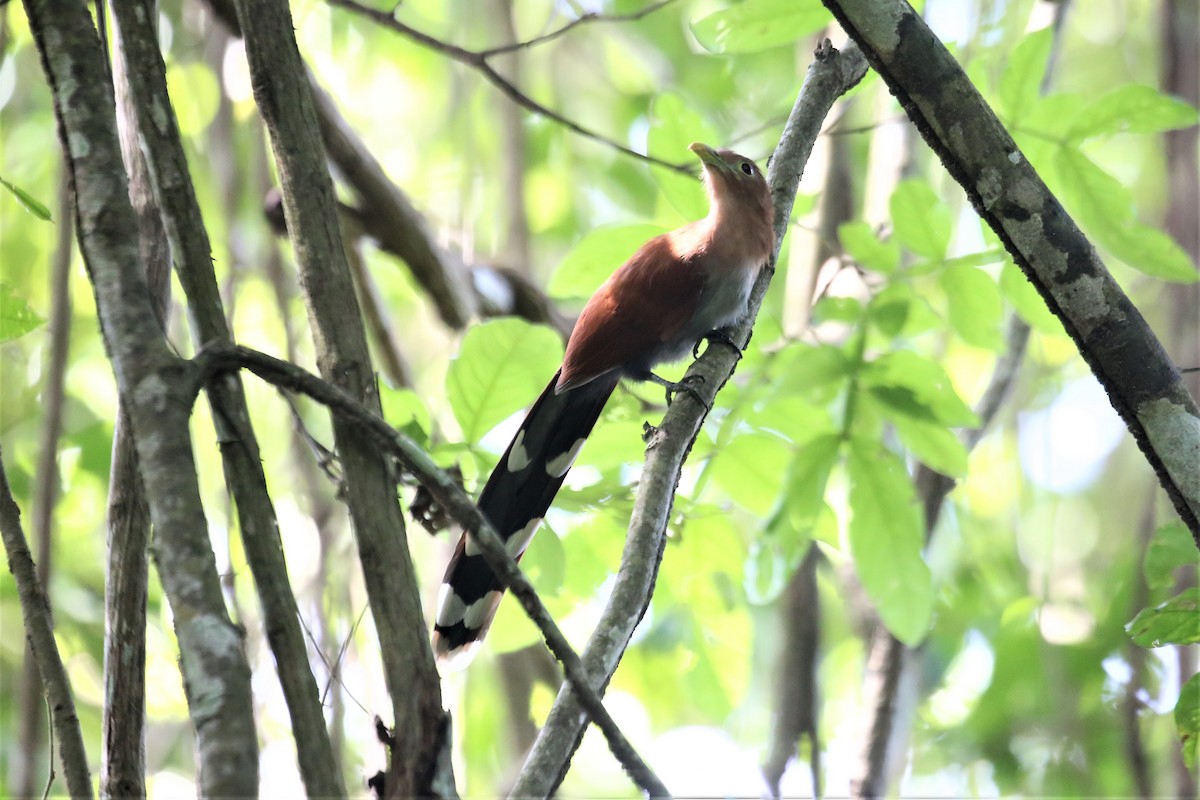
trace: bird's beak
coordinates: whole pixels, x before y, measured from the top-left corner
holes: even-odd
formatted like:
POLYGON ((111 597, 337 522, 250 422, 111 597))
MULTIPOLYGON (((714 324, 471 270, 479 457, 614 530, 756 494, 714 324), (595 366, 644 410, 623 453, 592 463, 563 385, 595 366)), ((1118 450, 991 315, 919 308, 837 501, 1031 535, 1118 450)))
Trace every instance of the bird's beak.
POLYGON ((702 143, 696 142, 689 145, 689 150, 696 154, 705 165, 719 169, 729 169, 723 160, 714 149, 702 143))

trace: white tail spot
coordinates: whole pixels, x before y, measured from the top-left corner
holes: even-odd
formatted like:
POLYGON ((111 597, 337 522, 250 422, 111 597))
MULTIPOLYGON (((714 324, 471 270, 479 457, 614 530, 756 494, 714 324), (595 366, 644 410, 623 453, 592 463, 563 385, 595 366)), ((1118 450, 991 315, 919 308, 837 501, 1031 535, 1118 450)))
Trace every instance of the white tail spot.
POLYGON ((494 615, 502 596, 502 591, 494 590, 489 592, 466 608, 466 612, 463 617, 463 625, 469 629, 478 630, 486 626, 494 615))
POLYGON ((587 439, 582 437, 577 439, 570 449, 547 462, 546 466, 546 470, 549 476, 553 478, 561 478, 570 469, 587 439))
POLYGON ((505 542, 505 547, 510 557, 517 559, 522 555, 536 532, 538 527, 542 521, 542 517, 535 517, 529 521, 525 527, 518 531, 513 533, 505 542))
POLYGON ((462 620, 468 609, 465 603, 454 591, 450 584, 443 583, 439 591, 438 611, 436 621, 438 626, 449 627, 462 620))
POLYGON ((530 462, 529 455, 523 444, 525 430, 520 430, 517 434, 510 448, 507 463, 507 468, 509 472, 519 472, 528 466, 530 462))

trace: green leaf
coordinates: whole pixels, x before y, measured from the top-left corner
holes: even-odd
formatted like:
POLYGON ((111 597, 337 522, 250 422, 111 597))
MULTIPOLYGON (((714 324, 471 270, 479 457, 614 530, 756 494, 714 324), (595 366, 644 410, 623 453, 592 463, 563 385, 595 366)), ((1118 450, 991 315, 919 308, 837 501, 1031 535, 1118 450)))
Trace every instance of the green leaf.
POLYGON ((850 374, 851 366, 848 358, 841 348, 831 345, 816 345, 794 344, 778 357, 777 366, 782 392, 806 391, 845 379, 850 374))
POLYGON ((1061 187, 1065 206, 1079 217, 1091 237, 1115 256, 1141 272, 1165 280, 1194 283, 1200 277, 1187 254, 1166 234, 1142 224, 1134 218, 1132 196, 1119 182, 1095 164, 1076 147, 1060 147, 1056 155, 1055 167, 1061 179, 1061 187))
POLYGON ((924 539, 920 515, 909 478, 898 458, 874 442, 853 440, 848 464, 851 517, 848 527, 850 548, 859 579, 887 628, 902 642, 915 647, 924 637, 932 618, 933 592, 931 573, 921 554, 924 539))
POLYGON ((791 0, 746 0, 692 22, 691 29, 696 38, 704 48, 713 53, 726 54, 756 52, 796 41, 824 27, 832 21, 831 16, 820 3, 791 0))
POLYGON ((884 274, 893 272, 900 263, 900 247, 895 241, 882 242, 870 225, 862 221, 845 222, 838 226, 838 236, 844 249, 857 263, 865 268, 884 274))
POLYGON ((1144 563, 1144 572, 1147 583, 1152 589, 1172 585, 1174 581, 1174 573, 1177 568, 1188 565, 1195 567, 1200 565, 1200 555, 1190 534, 1181 521, 1177 520, 1159 527, 1147 547, 1144 563))
POLYGON ((562 260, 549 282, 548 293, 557 298, 589 298, 601 284, 648 240, 667 231, 660 226, 645 224, 602 226, 589 231, 562 260))
POLYGON ((1063 333, 1062 325, 1048 308, 1038 292, 1014 263, 1010 262, 1002 266, 999 284, 1001 292, 1022 319, 1034 329, 1042 333, 1052 334, 1063 333))
POLYGON ((1053 41, 1053 29, 1048 27, 1027 35, 1018 43, 1007 60, 999 85, 1000 106, 1009 126, 1017 124, 1036 101, 1041 91, 1041 87, 1053 41))
POLYGON ((1068 135, 1073 141, 1125 132, 1147 134, 1188 127, 1197 123, 1200 118, 1195 107, 1146 85, 1126 84, 1103 95, 1076 117, 1068 135))
MULTIPOLYGON (((694 164, 696 173, 700 171, 701 163, 687 148, 692 142, 699 141, 711 144, 720 140, 720 136, 709 122, 696 111, 696 104, 688 102, 675 92, 665 92, 655 97, 651 110, 652 125, 647 134, 647 146, 650 154, 666 161, 694 164)), ((657 166, 651 168, 651 172, 663 195, 685 220, 690 221, 702 218, 707 214, 707 201, 700 181, 695 177, 657 166)))
POLYGON ((19 337, 35 329, 45 323, 45 319, 39 315, 21 298, 16 295, 12 286, 0 281, 0 342, 6 342, 19 337))
POLYGON ((447 376, 447 395, 466 442, 477 443, 482 436, 513 413, 532 404, 561 361, 563 350, 559 336, 549 328, 533 325, 515 318, 505 318, 474 326, 466 334, 458 355, 451 364, 447 376))
POLYGON ((888 417, 893 424, 901 443, 919 459, 929 467, 950 477, 963 477, 967 470, 967 450, 958 437, 940 423, 919 419, 902 414, 895 414, 888 417))
POLYGON ((992 350, 999 350, 1003 345, 1000 325, 1003 314, 1003 304, 995 281, 986 272, 976 267, 958 266, 939 273, 938 281, 947 298, 950 325, 969 344, 992 350))
POLYGON ((856 298, 827 295, 822 296, 814 305, 811 314, 811 320, 813 324, 818 324, 833 321, 852 323, 857 321, 862 315, 862 305, 856 298))
POLYGON ((818 437, 798 447, 788 468, 787 481, 787 515, 790 524, 797 528, 811 526, 824 505, 824 496, 829 475, 838 458, 841 438, 835 434, 826 434, 818 437))
POLYGON ((44 221, 52 221, 51 213, 47 207, 19 186, 13 184, 1 177, 0 178, 0 183, 13 194, 24 209, 38 218, 44 221))
POLYGON ((1200 642, 1200 589, 1188 588, 1170 600, 1153 608, 1143 609, 1125 628, 1133 641, 1143 647, 1158 647, 1169 644, 1184 645, 1200 642))
POLYGON ((764 517, 770 514, 778 499, 784 476, 791 454, 789 444, 777 436, 763 433, 750 433, 739 436, 717 452, 713 466, 713 479, 734 501, 756 515, 764 517))
POLYGON ((1185 763, 1189 769, 1194 769, 1197 763, 1197 758, 1200 753, 1200 672, 1193 675, 1181 688, 1174 715, 1185 763))
POLYGON ((915 299, 915 293, 910 283, 891 283, 872 298, 869 319, 886 337, 897 337, 907 322, 915 299))
POLYGON ((383 417, 395 428, 425 447, 429 444, 429 432, 432 428, 429 413, 420 394, 408 388, 396 389, 381 383, 380 390, 380 398, 383 417))
POLYGON ((890 199, 890 212, 895 231, 895 237, 902 245, 915 253, 936 261, 943 259, 951 237, 951 217, 949 209, 938 197, 928 183, 914 179, 907 179, 900 182, 890 199))
POLYGON ((897 411, 919 419, 936 420, 947 426, 972 426, 978 424, 978 418, 956 392, 943 367, 935 361, 906 350, 898 350, 883 355, 866 364, 859 377, 864 388, 871 389, 876 398, 897 411))

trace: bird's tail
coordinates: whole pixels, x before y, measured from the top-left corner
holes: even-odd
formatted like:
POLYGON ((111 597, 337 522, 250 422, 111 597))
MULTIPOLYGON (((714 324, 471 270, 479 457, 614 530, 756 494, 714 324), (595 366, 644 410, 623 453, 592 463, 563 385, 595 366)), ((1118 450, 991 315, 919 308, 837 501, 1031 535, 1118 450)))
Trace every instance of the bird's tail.
MULTIPOLYGON (((516 561, 521 558, 620 377, 614 372, 556 396, 554 389, 558 379, 557 373, 533 406, 482 491, 477 504, 516 561)), ((486 634, 505 590, 465 532, 449 563, 439 595, 438 610, 432 638, 433 649, 439 661, 455 667, 464 666, 486 634)))

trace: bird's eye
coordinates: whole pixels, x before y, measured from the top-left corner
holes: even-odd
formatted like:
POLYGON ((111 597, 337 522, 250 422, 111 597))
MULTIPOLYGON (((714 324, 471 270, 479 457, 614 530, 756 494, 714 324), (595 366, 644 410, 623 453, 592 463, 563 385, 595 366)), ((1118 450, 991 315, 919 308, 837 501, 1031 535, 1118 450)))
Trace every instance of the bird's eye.
POLYGON ((741 170, 744 174, 749 175, 754 175, 754 167, 748 162, 741 162, 741 170))

